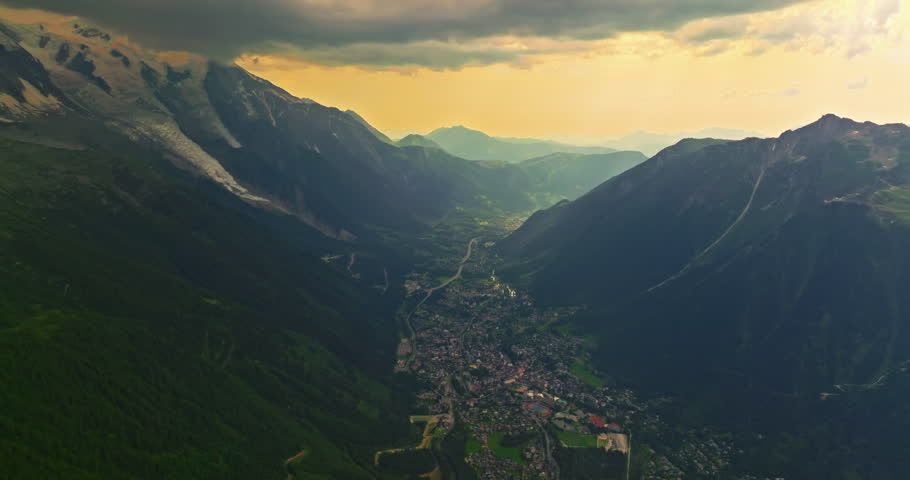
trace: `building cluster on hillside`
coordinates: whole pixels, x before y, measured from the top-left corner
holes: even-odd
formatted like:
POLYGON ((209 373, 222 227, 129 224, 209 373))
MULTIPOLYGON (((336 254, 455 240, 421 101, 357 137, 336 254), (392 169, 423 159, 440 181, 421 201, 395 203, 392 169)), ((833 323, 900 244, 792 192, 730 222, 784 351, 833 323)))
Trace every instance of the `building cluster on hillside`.
MULTIPOLYGON (((454 282, 410 316, 415 334, 413 344, 403 341, 399 346, 399 365, 407 365, 428 388, 417 397, 427 411, 441 411, 451 408, 456 418, 467 426, 472 437, 484 447, 467 459, 482 478, 509 478, 497 474, 520 471, 536 477, 545 472, 554 452, 546 450, 543 434, 551 436, 551 451, 558 441, 554 432, 567 431, 588 435, 620 433, 622 429, 619 423, 632 399, 630 392, 590 387, 570 373, 569 367, 581 353, 583 346, 580 339, 555 331, 551 328, 574 311, 544 311, 535 308, 527 295, 499 282, 495 275, 476 275, 454 282), (506 456, 488 444, 494 436, 526 439, 517 448, 520 452, 517 458, 506 456), (591 421, 610 417, 610 422, 591 421)), ((621 441, 611 438, 601 448, 614 448, 621 441)), ((471 273, 475 267, 469 263, 464 270, 471 273)))
MULTIPOLYGON (((572 372, 572 367, 584 353, 584 341, 559 330, 576 310, 536 308, 529 296, 502 283, 476 263, 468 262, 461 279, 436 292, 433 298, 411 314, 410 318, 415 334, 413 340, 402 341, 398 350, 398 367, 413 372, 426 389, 417 396, 426 412, 448 411, 456 421, 463 424, 473 442, 480 446, 466 459, 481 478, 546 478, 555 471, 552 466, 555 447, 580 447, 561 443, 562 435, 589 438, 582 443, 590 447, 628 454, 631 440, 627 425, 650 431, 668 430, 658 416, 648 411, 665 400, 659 398, 642 403, 631 390, 587 384, 572 372), (520 439, 515 446, 494 445, 493 439, 520 439)), ((733 453, 732 444, 712 434, 686 436, 686 446, 671 458, 656 453, 646 466, 645 478, 665 480, 684 478, 683 471, 716 474, 725 466, 733 453)), ((418 299, 434 283, 423 274, 408 281, 418 299)))

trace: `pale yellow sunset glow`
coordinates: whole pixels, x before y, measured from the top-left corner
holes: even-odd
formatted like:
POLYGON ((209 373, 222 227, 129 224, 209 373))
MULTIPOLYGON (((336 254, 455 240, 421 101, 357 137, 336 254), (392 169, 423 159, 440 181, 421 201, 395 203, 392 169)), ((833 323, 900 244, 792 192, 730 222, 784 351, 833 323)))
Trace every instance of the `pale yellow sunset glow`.
POLYGON ((822 0, 773 11, 690 22, 674 32, 626 33, 612 39, 573 45, 568 51, 526 56, 517 64, 469 65, 459 69, 438 70, 417 66, 386 68, 347 65, 324 66, 287 56, 242 56, 238 64, 296 94, 325 104, 356 110, 381 129, 392 132, 425 132, 437 127, 461 124, 496 135, 569 138, 592 142, 642 129, 663 132, 690 131, 717 125, 772 134, 809 122, 827 112, 876 122, 907 122, 910 118, 910 58, 907 1, 894 4, 889 16, 863 6, 874 2, 844 0, 822 0))
MULTIPOLYGON (((395 37, 395 22, 429 26, 436 22, 469 22, 498 4, 492 0, 481 0, 444 8, 414 0, 410 10, 402 8, 397 19, 374 3, 348 0, 348 21, 321 2, 281 3, 305 21, 316 15, 328 24, 353 29, 350 38, 336 39, 330 31, 297 38, 306 29, 292 25, 271 40, 223 37, 228 47, 201 35, 192 24, 173 27, 178 35, 172 40, 143 24, 122 29, 122 37, 142 41, 169 51, 173 41, 197 53, 220 55, 298 96, 343 109, 353 109, 392 136, 429 131, 442 126, 463 125, 501 136, 546 137, 594 144, 638 130, 669 133, 723 127, 770 135, 809 122, 827 112, 880 123, 910 121, 910 47, 910 0, 861 0, 767 1, 768 7, 745 8, 728 15, 693 15, 673 24, 672 10, 665 29, 631 16, 629 27, 594 20, 551 32, 529 20, 498 19, 504 26, 477 27, 476 33, 455 29, 446 39, 427 31, 412 40, 395 37)), ((16 21, 37 21, 51 14, 38 11, 3 9, 0 14, 16 21)), ((228 28, 229 20, 205 27, 218 32, 228 28)), ((272 16, 259 21, 279 22, 272 16)))

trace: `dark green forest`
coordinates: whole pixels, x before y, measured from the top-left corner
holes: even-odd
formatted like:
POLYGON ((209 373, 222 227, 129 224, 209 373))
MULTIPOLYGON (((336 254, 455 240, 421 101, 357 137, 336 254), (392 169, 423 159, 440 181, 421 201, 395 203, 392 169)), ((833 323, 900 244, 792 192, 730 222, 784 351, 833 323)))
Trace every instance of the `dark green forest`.
POLYGON ((385 325, 392 307, 309 254, 294 229, 303 229, 299 221, 247 206, 229 195, 154 161, 97 152, 61 150, 2 139, 0 147, 0 339, 0 462, 8 478, 277 478, 284 474, 284 461, 305 449, 310 452, 297 468, 313 478, 374 478, 370 461, 374 447, 406 435, 406 393, 376 373, 393 361, 394 329, 385 325))

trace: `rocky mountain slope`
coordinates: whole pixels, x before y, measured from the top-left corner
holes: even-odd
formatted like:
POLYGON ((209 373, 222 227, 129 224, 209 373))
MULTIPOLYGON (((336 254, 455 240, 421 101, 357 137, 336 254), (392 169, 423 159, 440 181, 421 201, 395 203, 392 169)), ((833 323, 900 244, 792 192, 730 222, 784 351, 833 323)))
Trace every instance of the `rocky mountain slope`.
POLYGON ((906 126, 862 124, 828 115, 816 123, 774 139, 731 142, 715 140, 686 140, 665 150, 653 158, 602 185, 571 204, 564 204, 538 213, 502 245, 505 252, 528 261, 527 267, 539 270, 539 279, 554 276, 557 271, 574 271, 580 278, 572 288, 574 297, 608 294, 607 300, 631 294, 645 293, 703 264, 732 253, 773 232, 802 213, 847 203, 863 205, 882 219, 890 210, 881 200, 890 195, 899 195, 905 180, 906 126), (603 283, 613 275, 602 276, 603 281, 586 284, 583 279, 608 269, 623 278, 614 292, 603 283))
MULTIPOLYGON (((910 128, 904 125, 875 125, 827 115, 815 123, 773 139, 740 141, 686 140, 577 199, 538 213, 498 247, 515 263, 507 275, 531 287, 539 299, 552 304, 586 304, 590 308, 577 319, 583 329, 600 339, 594 362, 621 381, 684 395, 688 418, 728 422, 735 431, 773 433, 776 441, 754 447, 769 465, 801 478, 847 478, 878 449, 891 449, 894 437, 875 433, 885 423, 907 424, 906 417, 871 414, 867 407, 906 387, 901 376, 910 357, 910 337, 906 323, 910 309, 910 258, 905 247, 910 241, 910 128), (867 423, 848 430, 830 429, 832 423, 862 417, 867 423), (839 456, 819 446, 838 445, 839 456), (885 387, 890 393, 869 393, 885 387)), ((860 475, 854 478, 901 478, 907 467, 890 462, 874 466, 883 476, 860 475)))
POLYGON ((399 148, 356 113, 323 106, 295 96, 243 70, 186 54, 154 52, 92 27, 68 21, 56 24, 4 25, 0 33, 0 114, 3 136, 17 138, 41 136, 45 143, 92 146, 128 141, 165 157, 184 170, 212 180, 250 203, 296 216, 329 237, 350 241, 370 236, 375 229, 412 230, 456 208, 494 208, 523 212, 535 208, 533 185, 522 170, 502 164, 477 164, 422 145, 399 148))

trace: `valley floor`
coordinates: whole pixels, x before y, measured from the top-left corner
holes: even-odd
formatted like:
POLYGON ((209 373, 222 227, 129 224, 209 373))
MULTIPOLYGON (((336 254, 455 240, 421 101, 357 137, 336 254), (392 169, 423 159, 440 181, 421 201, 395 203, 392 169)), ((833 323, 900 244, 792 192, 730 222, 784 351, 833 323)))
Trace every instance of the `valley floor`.
MULTIPOLYGON (((673 449, 651 447, 658 444, 657 437, 676 430, 663 422, 658 411, 670 400, 663 398, 642 399, 631 390, 611 386, 587 365, 587 352, 593 347, 592 340, 573 333, 572 318, 577 308, 539 309, 529 295, 513 288, 495 275, 497 261, 490 238, 475 238, 461 242, 464 256, 448 260, 456 274, 441 284, 433 275, 413 272, 407 280, 409 295, 399 313, 405 335, 398 349, 396 371, 417 377, 419 412, 435 415, 436 429, 429 444, 422 442, 420 447, 431 450, 444 478, 508 479, 513 478, 586 479, 648 479, 713 478, 728 466, 736 452, 730 436, 710 431, 684 432, 672 441, 673 449)), ((395 455, 391 450, 381 455, 395 455)))

